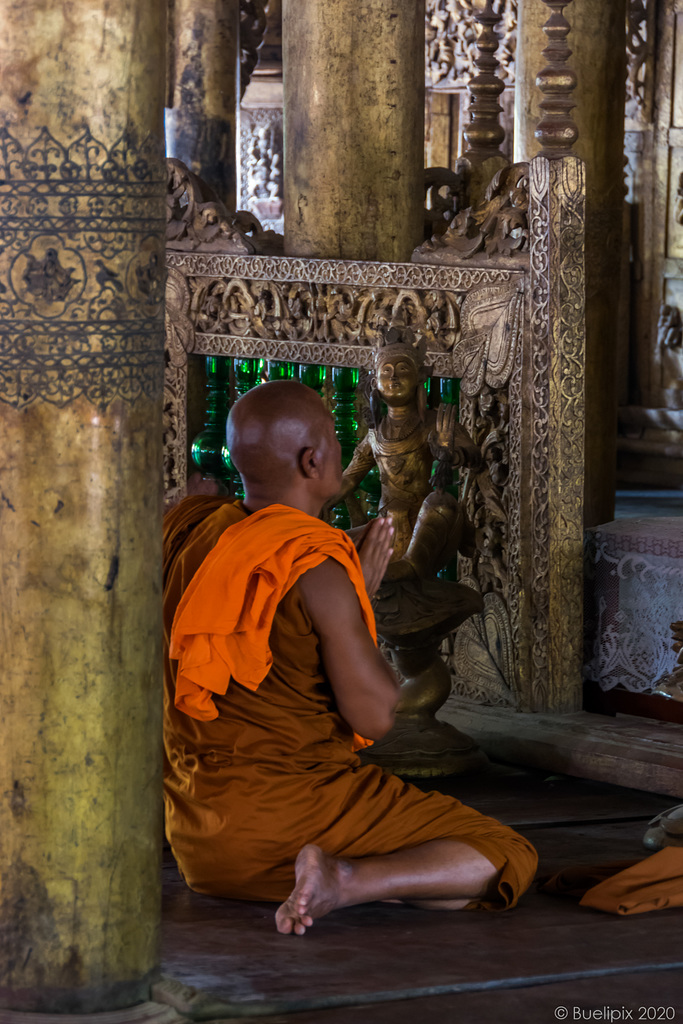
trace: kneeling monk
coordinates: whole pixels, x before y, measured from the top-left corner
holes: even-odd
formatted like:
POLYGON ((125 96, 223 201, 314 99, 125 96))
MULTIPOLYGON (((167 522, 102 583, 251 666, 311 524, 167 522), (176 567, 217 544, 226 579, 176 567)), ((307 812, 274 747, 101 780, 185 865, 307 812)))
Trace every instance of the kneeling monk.
POLYGON ((391 520, 376 520, 365 529, 357 550, 347 535, 316 518, 341 485, 341 453, 332 418, 315 392, 292 381, 263 384, 239 399, 230 414, 227 444, 246 488, 243 502, 217 497, 188 497, 167 515, 164 534, 165 712, 165 793, 167 833, 181 872, 192 889, 209 895, 282 902, 275 916, 279 932, 303 934, 315 919, 338 907, 378 900, 399 900, 436 909, 512 907, 533 878, 537 856, 528 842, 510 829, 437 792, 425 793, 372 765, 362 766, 355 751, 390 730, 399 687, 393 672, 377 648, 369 597, 380 584, 391 554, 391 520))

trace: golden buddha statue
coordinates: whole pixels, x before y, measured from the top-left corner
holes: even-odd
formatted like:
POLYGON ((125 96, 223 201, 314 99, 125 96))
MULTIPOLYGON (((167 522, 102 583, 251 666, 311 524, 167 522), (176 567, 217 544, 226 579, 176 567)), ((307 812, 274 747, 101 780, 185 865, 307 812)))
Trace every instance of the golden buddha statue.
POLYGON ((484 607, 481 596, 469 586, 437 579, 437 574, 460 552, 472 555, 475 534, 462 506, 448 490, 455 467, 470 466, 475 472, 482 466, 481 452, 458 421, 455 407, 442 403, 436 411, 426 409, 425 347, 409 329, 390 328, 378 346, 371 385, 369 430, 343 475, 342 488, 334 503, 350 498, 374 464, 378 467, 381 485, 379 515, 392 515, 395 530, 393 555, 374 604, 378 634, 389 647, 394 664, 404 678, 395 726, 386 738, 373 746, 368 758, 402 774, 424 776, 457 773, 481 768, 487 761, 472 740, 433 716, 451 692, 450 674, 440 655, 441 640, 464 620, 484 607), (433 461, 439 463, 432 477, 433 461))

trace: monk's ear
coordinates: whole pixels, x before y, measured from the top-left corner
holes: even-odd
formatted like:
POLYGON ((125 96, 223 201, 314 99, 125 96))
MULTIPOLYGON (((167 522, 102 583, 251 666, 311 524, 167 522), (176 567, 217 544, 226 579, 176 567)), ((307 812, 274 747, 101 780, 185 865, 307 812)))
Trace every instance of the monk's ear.
POLYGON ((303 476, 309 479, 316 479, 320 477, 320 459, 319 452, 310 446, 301 450, 299 457, 299 468, 303 476))

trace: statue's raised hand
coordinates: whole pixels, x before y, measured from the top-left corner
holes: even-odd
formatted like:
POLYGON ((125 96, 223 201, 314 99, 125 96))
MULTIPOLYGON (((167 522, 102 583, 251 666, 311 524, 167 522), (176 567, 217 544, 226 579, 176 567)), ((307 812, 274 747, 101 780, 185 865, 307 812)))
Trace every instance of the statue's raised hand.
POLYGON ((457 408, 453 405, 442 403, 438 406, 435 428, 430 432, 429 439, 430 448, 434 457, 441 461, 451 461, 454 453, 454 437, 456 429, 459 425, 457 417, 457 408))
POLYGON ((481 451, 458 420, 458 411, 456 406, 449 404, 441 403, 437 411, 436 424, 429 436, 430 449, 434 458, 438 460, 440 464, 451 469, 463 466, 469 466, 477 472, 482 464, 482 458, 481 451))

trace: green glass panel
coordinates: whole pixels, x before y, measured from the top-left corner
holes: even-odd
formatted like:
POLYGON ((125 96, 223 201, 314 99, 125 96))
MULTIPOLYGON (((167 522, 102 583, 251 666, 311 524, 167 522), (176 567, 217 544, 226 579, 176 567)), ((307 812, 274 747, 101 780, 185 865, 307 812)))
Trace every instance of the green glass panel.
MULTIPOLYGON (((359 369, 344 367, 333 367, 331 372, 335 407, 335 428, 342 450, 342 463, 345 468, 353 457, 357 440, 358 423, 356 408, 356 393, 359 377, 359 369)), ((345 530, 351 525, 345 503, 333 508, 331 523, 336 526, 345 530)))
POLYGON ((295 364, 288 362, 274 360, 270 360, 267 364, 268 379, 271 381, 277 380, 295 379, 295 364))
MULTIPOLYGON (((261 359, 234 359, 233 364, 233 374, 236 398, 239 398, 261 382, 264 364, 261 359)), ((231 491, 238 498, 244 498, 244 490, 240 476, 230 459, 229 450, 224 442, 221 455, 225 471, 229 477, 231 484, 231 491)))
POLYGON ((191 458, 202 474, 224 480, 229 478, 221 456, 225 438, 225 426, 230 403, 230 368, 228 358, 208 356, 206 360, 206 402, 205 425, 202 431, 194 438, 191 448, 191 458))
POLYGON ((301 383, 311 388, 317 392, 321 393, 325 383, 326 375, 326 367, 312 364, 300 364, 299 369, 298 378, 301 383))
POLYGON ((239 397, 255 386, 259 384, 263 369, 263 360, 257 359, 234 359, 233 369, 236 395, 239 397))
POLYGON ((459 405, 460 381, 454 378, 440 378, 440 400, 445 403, 459 405))

